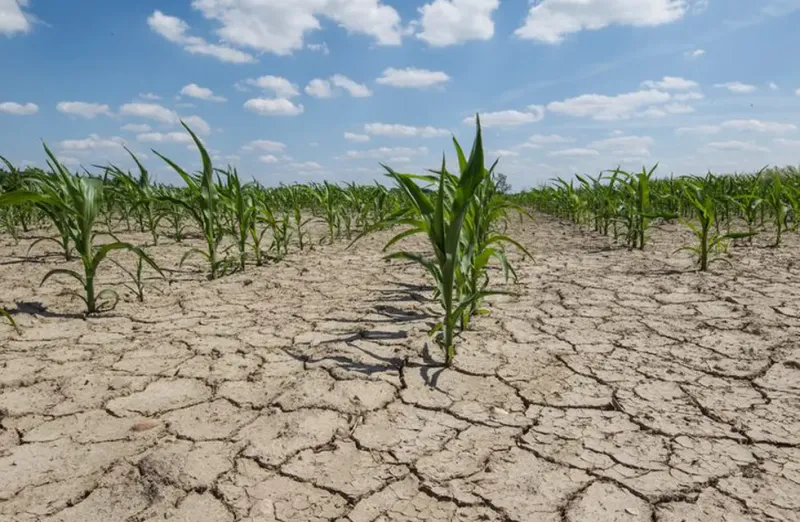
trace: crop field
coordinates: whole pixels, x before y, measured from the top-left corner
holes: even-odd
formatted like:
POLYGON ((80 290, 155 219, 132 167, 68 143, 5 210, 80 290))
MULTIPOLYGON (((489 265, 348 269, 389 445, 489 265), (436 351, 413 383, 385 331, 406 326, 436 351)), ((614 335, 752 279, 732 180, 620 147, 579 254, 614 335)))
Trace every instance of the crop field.
POLYGON ((14 522, 146 521, 263 522, 583 522, 798 521, 800 511, 800 171, 772 168, 749 174, 665 177, 657 169, 563 178, 537 189, 509 195, 484 149, 479 125, 473 146, 447 155, 447 163, 426 173, 404 174, 387 167, 384 184, 259 186, 231 168, 215 169, 202 143, 193 135, 204 169, 194 174, 163 158, 186 183, 180 188, 155 184, 146 172, 99 166, 90 175, 70 172, 51 155, 48 171, 4 165, 0 185, 0 520, 14 522))

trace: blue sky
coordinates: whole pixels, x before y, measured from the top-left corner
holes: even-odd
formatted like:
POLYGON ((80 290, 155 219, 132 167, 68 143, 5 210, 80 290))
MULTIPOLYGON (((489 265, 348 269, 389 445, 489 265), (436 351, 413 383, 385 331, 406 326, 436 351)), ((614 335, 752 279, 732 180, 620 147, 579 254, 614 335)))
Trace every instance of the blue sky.
POLYGON ((632 169, 660 162, 660 174, 745 171, 769 164, 800 164, 800 70, 792 63, 800 48, 800 0, 477 0, 164 0, 110 1, 0 0, 0 153, 17 163, 44 164, 42 139, 72 168, 110 161, 128 167, 122 143, 141 155, 159 181, 172 182, 177 178, 149 149, 155 149, 191 169, 200 163, 177 122, 182 118, 201 134, 220 168, 229 163, 266 184, 328 180, 367 182, 382 177, 379 161, 410 172, 437 166, 444 151, 452 159, 451 134, 468 143, 475 129, 468 119, 481 112, 487 148, 515 188, 537 185, 553 177, 623 166, 632 169))

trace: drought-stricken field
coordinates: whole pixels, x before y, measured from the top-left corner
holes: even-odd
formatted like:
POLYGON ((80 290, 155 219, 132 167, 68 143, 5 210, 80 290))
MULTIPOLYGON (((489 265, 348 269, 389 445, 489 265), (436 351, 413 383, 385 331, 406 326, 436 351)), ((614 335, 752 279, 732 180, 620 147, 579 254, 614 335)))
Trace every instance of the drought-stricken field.
MULTIPOLYGON (((514 257, 521 283, 510 288, 520 295, 490 297, 492 315, 479 317, 461 337, 452 368, 443 369, 441 352, 426 335, 437 314, 426 276, 418 266, 380 259, 389 232, 369 236, 353 251, 338 243, 215 281, 177 264, 187 247, 167 243, 147 249, 161 267, 171 270, 172 283, 154 282, 164 295, 149 291, 144 305, 127 296, 115 310, 87 319, 72 314, 83 307, 53 281, 39 288, 42 275, 65 262, 43 244, 25 256, 30 240, 0 239, 0 287, 21 333, 0 321, 0 519, 6 521, 349 521, 658 521, 663 522, 800 520, 800 274, 798 237, 792 234, 781 248, 732 247, 733 268, 718 263, 710 273, 696 273, 688 254, 669 255, 688 240, 683 227, 663 224, 643 252, 612 247, 607 239, 539 215, 534 224, 513 221, 514 236, 533 251, 535 261, 514 257)), ((122 273, 110 265, 101 279, 122 281, 122 273)), ((122 237, 144 243, 146 235, 122 237)))

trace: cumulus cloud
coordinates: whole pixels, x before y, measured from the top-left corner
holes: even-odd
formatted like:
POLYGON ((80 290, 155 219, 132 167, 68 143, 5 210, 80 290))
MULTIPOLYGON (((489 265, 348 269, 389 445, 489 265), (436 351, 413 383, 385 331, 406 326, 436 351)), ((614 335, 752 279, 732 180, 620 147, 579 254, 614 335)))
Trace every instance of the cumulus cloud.
POLYGON ((0 34, 8 36, 13 36, 18 33, 28 33, 31 29, 31 23, 32 17, 22 9, 28 5, 28 0, 0 0, 0 34))
POLYGON ((756 144, 752 142, 747 142, 732 140, 731 141, 717 142, 711 142, 700 148, 700 150, 704 152, 713 151, 738 152, 769 152, 768 148, 756 144))
POLYGON ((177 113, 161 105, 153 103, 143 103, 136 102, 124 104, 119 108, 119 113, 124 116, 129 116, 150 119, 164 123, 170 124, 177 123, 179 119, 177 113))
POLYGON ((648 89, 671 90, 691 90, 699 87, 697 82, 680 77, 664 76, 662 80, 656 81, 648 81, 642 82, 641 87, 648 89))
POLYGON ((446 73, 439 71, 433 71, 411 67, 400 69, 390 67, 384 70, 383 75, 376 80, 378 84, 401 88, 425 88, 440 85, 448 82, 450 78, 446 73))
POLYGON ((741 83, 743 82, 733 81, 735 82, 719 83, 714 85, 715 88, 722 88, 726 89, 732 93, 739 94, 745 94, 754 92, 758 89, 756 86, 749 84, 741 83))
POLYGON ((702 125, 690 127, 680 127, 676 129, 676 134, 693 134, 708 135, 717 134, 725 129, 763 133, 782 134, 797 131, 797 126, 793 124, 770 121, 764 121, 753 119, 747 120, 728 120, 716 125, 702 125))
POLYGON ((552 102, 546 106, 549 111, 576 117, 587 117, 602 121, 611 121, 631 118, 641 111, 650 106, 666 103, 671 99, 670 94, 659 90, 651 89, 611 96, 596 94, 587 94, 557 102, 552 102))
POLYGON ((490 40, 494 34, 493 12, 500 6, 499 0, 435 0, 418 9, 421 15, 419 24, 422 29, 415 36, 432 46, 439 47, 459 44, 472 40, 490 40))
POLYGON ((570 148, 550 152, 548 155, 554 157, 578 157, 599 156, 600 153, 597 150, 585 148, 570 148))
POLYGON ((87 138, 79 139, 64 140, 60 142, 60 149, 68 151, 88 151, 100 149, 113 149, 121 147, 126 143, 124 139, 120 137, 103 138, 96 134, 90 134, 87 138))
MULTIPOLYGON (((530 105, 527 111, 510 110, 480 113, 481 125, 486 128, 508 128, 537 122, 543 120, 545 111, 544 107, 536 105, 530 105)), ((462 124, 474 125, 475 121, 474 117, 468 117, 462 120, 462 124)))
POLYGON ((253 86, 273 94, 279 98, 292 98, 301 95, 296 85, 284 77, 269 75, 265 75, 254 79, 246 79, 243 83, 246 85, 253 86))
POLYGON ((345 157, 352 159, 386 159, 394 157, 407 157, 423 155, 427 155, 429 151, 427 147, 419 147, 415 148, 405 147, 382 147, 380 148, 356 151, 352 150, 346 152, 345 157))
POLYGON ((562 42, 566 36, 584 30, 598 30, 613 25, 626 25, 639 27, 664 25, 679 20, 687 13, 689 3, 685 0, 580 0, 542 0, 534 3, 530 8, 524 25, 515 31, 516 36, 525 39, 531 39, 550 44, 556 44, 562 42))
POLYGON ((150 133, 145 133, 137 135, 137 140, 141 142, 172 143, 182 143, 191 144, 193 141, 190 135, 184 132, 170 132, 166 133, 152 132, 150 133))
POLYGON ((286 149, 286 144, 276 141, 260 139, 258 140, 253 140, 249 142, 241 147, 242 151, 248 151, 246 152, 257 150, 281 152, 286 149))
POLYGON ((186 96, 207 101, 218 102, 227 102, 226 98, 221 96, 215 95, 211 89, 200 86, 194 83, 192 83, 185 86, 181 89, 180 94, 186 96))
POLYGON ((0 113, 4 113, 23 116, 36 114, 38 112, 39 108, 35 103, 28 103, 22 104, 14 102, 2 102, 0 105, 0 113))
POLYGON ((348 93, 352 97, 360 98, 372 96, 372 92, 366 85, 360 84, 341 74, 332 75, 329 80, 317 78, 310 81, 304 90, 308 95, 319 98, 331 98, 343 91, 348 93))
POLYGON ((216 33, 227 44, 260 52, 272 53, 280 56, 289 54, 304 47, 304 39, 307 34, 322 29, 322 19, 327 19, 351 33, 367 35, 379 45, 400 45, 403 31, 400 16, 394 8, 383 4, 380 0, 258 0, 194 0, 191 5, 201 12, 204 17, 220 23, 216 33))
POLYGON ((364 125, 364 130, 368 135, 399 137, 418 137, 427 138, 449 136, 451 133, 447 129, 437 128, 430 126, 413 126, 398 124, 374 123, 369 123, 364 125))
POLYGON ((189 25, 179 18, 166 15, 157 9, 147 20, 149 27, 154 31, 173 43, 181 45, 185 51, 195 54, 210 56, 224 62, 239 64, 244 63, 252 63, 256 61, 254 56, 246 52, 224 45, 212 44, 202 38, 188 35, 189 25))
POLYGON ((344 138, 349 141, 356 142, 366 142, 370 141, 370 137, 367 135, 353 133, 349 132, 344 132, 344 138))
POLYGON ((60 112, 66 114, 80 117, 86 119, 93 119, 99 115, 112 116, 109 105, 76 101, 64 101, 57 104, 56 109, 60 112))
POLYGON ((295 104, 288 99, 282 98, 255 98, 246 101, 243 107, 247 110, 263 116, 296 116, 304 113, 304 106, 301 104, 295 104))

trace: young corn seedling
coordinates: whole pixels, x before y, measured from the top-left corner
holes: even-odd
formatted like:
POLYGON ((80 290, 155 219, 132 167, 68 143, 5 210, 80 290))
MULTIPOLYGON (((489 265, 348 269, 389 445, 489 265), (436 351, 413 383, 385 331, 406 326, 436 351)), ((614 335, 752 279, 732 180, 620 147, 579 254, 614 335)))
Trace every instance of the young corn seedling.
POLYGON ((114 308, 119 300, 118 294, 112 288, 96 292, 95 280, 100 264, 114 250, 129 250, 160 273, 162 272, 155 263, 145 252, 131 244, 118 241, 96 247, 94 241, 96 234, 94 227, 102 202, 103 186, 100 180, 71 175, 57 160, 45 145, 45 150, 51 161, 50 165, 54 170, 54 176, 61 184, 58 196, 48 193, 42 194, 23 191, 18 191, 0 196, 0 205, 27 203, 46 204, 50 210, 57 213, 61 222, 66 223, 70 238, 80 259, 83 270, 82 274, 70 269, 59 268, 49 271, 42 280, 41 285, 55 275, 66 275, 80 282, 83 292, 69 292, 81 299, 86 305, 87 313, 91 314, 114 308), (101 306, 100 301, 110 297, 111 303, 101 306))
POLYGON ((225 173, 225 184, 221 187, 220 194, 230 217, 231 227, 230 232, 235 239, 238 252, 238 269, 244 272, 246 264, 247 241, 255 225, 257 209, 252 200, 247 193, 247 185, 242 185, 236 168, 229 168, 225 173))
POLYGON ((195 248, 190 250, 181 258, 180 265, 184 263, 189 256, 196 254, 203 256, 209 264, 210 270, 210 279, 215 279, 224 272, 225 261, 218 258, 218 248, 223 235, 218 223, 219 219, 218 210, 220 199, 214 177, 214 171, 210 157, 202 143, 185 123, 181 122, 194 141, 201 155, 203 170, 197 178, 190 175, 174 162, 154 150, 153 152, 161 158, 178 173, 187 185, 186 198, 180 198, 170 195, 162 195, 159 199, 183 208, 194 220, 201 232, 206 243, 206 251, 195 248))
POLYGON ((690 229, 696 240, 696 245, 679 248, 676 252, 685 250, 693 253, 697 259, 699 271, 707 271, 710 264, 720 261, 732 264, 726 259, 718 256, 718 252, 723 249, 729 240, 754 236, 752 232, 740 233, 717 234, 712 230, 716 214, 715 201, 707 187, 703 185, 703 181, 699 179, 695 181, 683 180, 683 189, 685 197, 693 209, 695 214, 696 224, 690 219, 682 219, 683 223, 690 229))
POLYGON ((164 214, 158 211, 155 204, 156 200, 148 171, 133 153, 126 146, 125 149, 131 157, 139 169, 139 178, 135 178, 129 173, 113 165, 105 167, 107 173, 111 178, 121 200, 129 204, 130 213, 135 213, 141 232, 150 232, 154 246, 158 244, 158 229, 160 221, 164 218, 164 214))
POLYGON ((119 267, 130 279, 132 283, 123 283, 123 286, 133 293, 138 301, 143 303, 145 300, 144 291, 147 285, 143 272, 145 263, 141 257, 137 257, 136 271, 132 271, 128 269, 123 265, 117 261, 112 259, 111 261, 119 267))
POLYGON ((450 366, 456 353, 454 335, 464 313, 473 302, 491 293, 483 291, 473 295, 458 295, 457 275, 462 263, 462 232, 464 223, 479 186, 490 173, 485 168, 480 123, 478 118, 476 136, 469 159, 465 162, 459 176, 450 182, 452 175, 447 172, 444 162, 438 174, 438 192, 428 195, 417 183, 419 176, 399 173, 384 165, 388 176, 394 179, 413 212, 396 218, 393 224, 403 224, 411 227, 392 238, 386 245, 386 249, 404 238, 417 234, 425 234, 434 252, 434 259, 429 259, 415 252, 401 251, 387 255, 386 259, 405 259, 419 264, 425 268, 435 283, 437 296, 444 313, 443 319, 434 329, 438 332, 437 340, 445 354, 446 364, 450 366))

